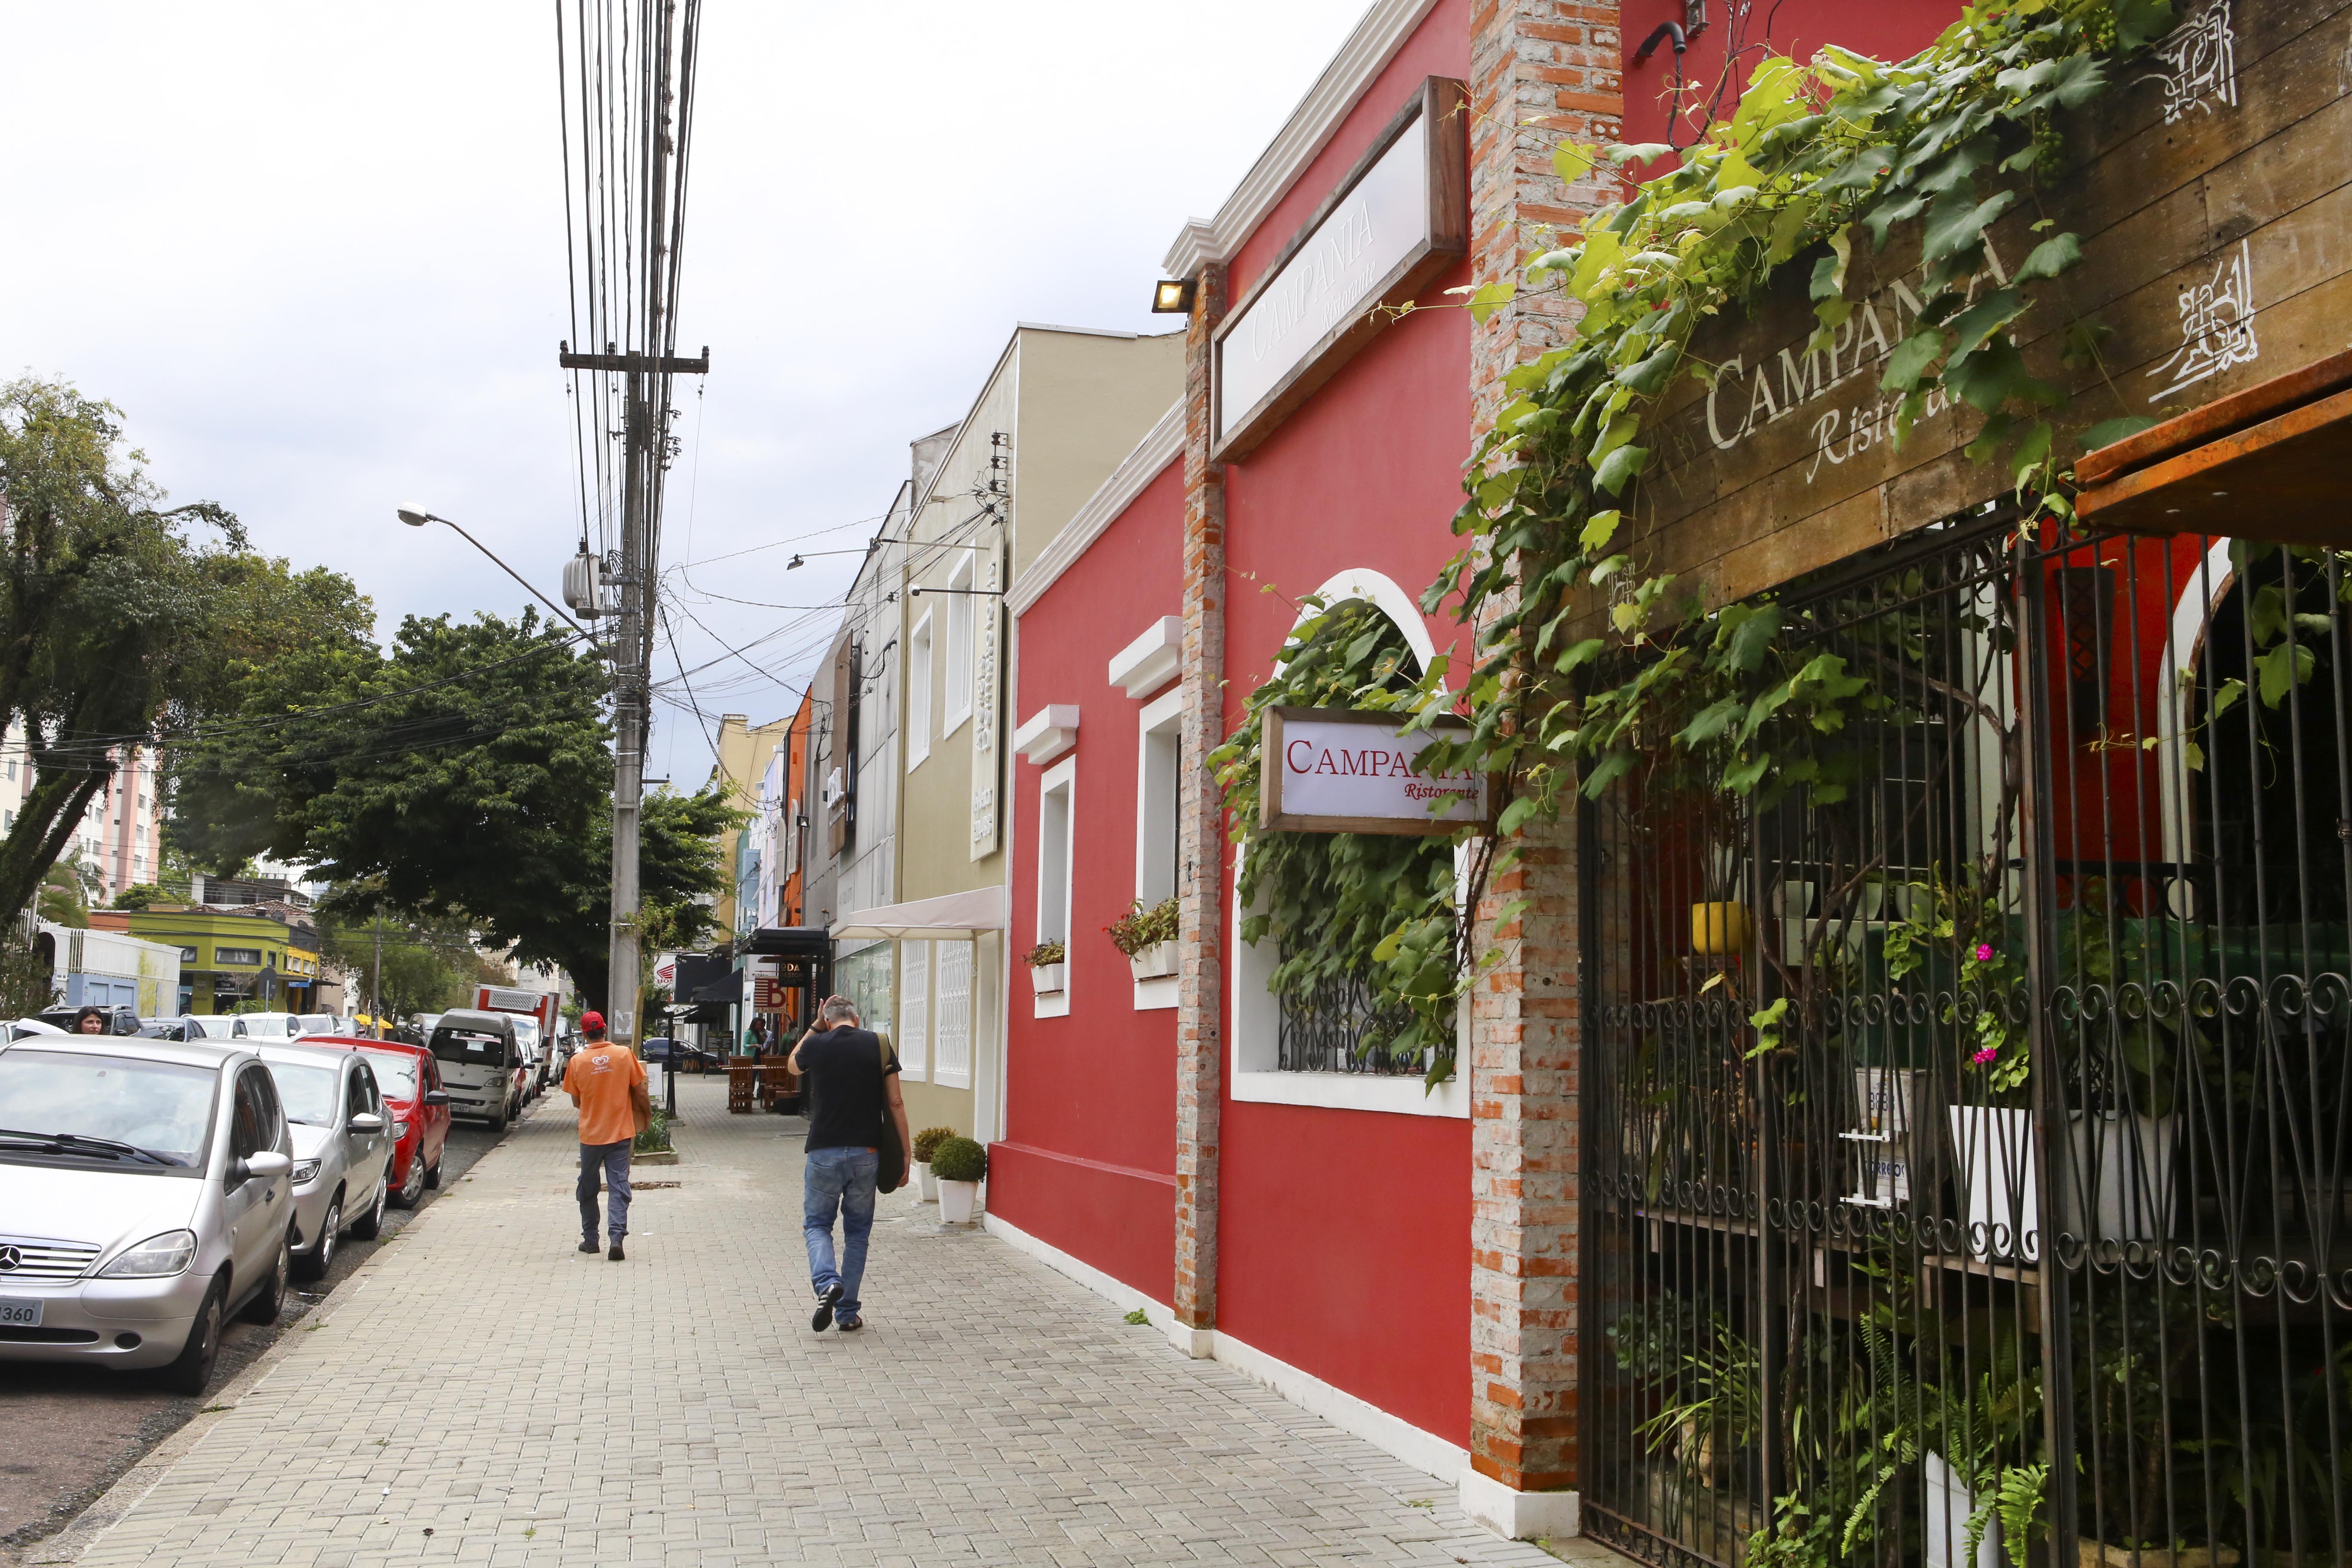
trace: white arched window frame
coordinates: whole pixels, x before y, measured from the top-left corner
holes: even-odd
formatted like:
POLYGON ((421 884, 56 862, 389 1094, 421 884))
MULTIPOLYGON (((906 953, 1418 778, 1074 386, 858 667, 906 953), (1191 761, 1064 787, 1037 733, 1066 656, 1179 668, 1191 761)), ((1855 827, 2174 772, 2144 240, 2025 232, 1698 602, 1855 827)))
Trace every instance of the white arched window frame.
MULTIPOLYGON (((1280 1006, 1267 984, 1280 956, 1276 943, 1244 944, 1240 931, 1244 912, 1237 896, 1245 852, 1238 844, 1232 852, 1234 898, 1229 930, 1232 973, 1229 1086, 1234 1100, 1457 1118, 1469 1116, 1467 999, 1457 1018, 1457 1072, 1451 1081, 1427 1091, 1419 1078, 1336 1072, 1286 1071, 1276 1068, 1280 1006)), ((1387 575, 1359 567, 1336 574, 1315 592, 1327 606, 1357 600, 1377 607, 1400 628, 1424 670, 1435 658, 1435 643, 1414 599, 1387 575)), ((1466 865, 1466 854, 1456 854, 1457 886, 1466 865)), ((1294 626, 1320 611, 1307 608, 1294 626)))
MULTIPOLYGON (((2178 865, 2187 861, 2195 831, 2189 820, 2191 804, 2185 792, 2184 746, 2190 717, 2191 682, 2180 679, 2180 672, 2194 669, 2204 650, 2205 635, 2213 613, 2234 586, 2234 570, 2230 552, 2231 539, 2216 538, 2198 570, 2191 574, 2174 606, 2158 676, 2162 688, 2156 704, 2158 731, 2160 839, 2164 860, 2178 865)), ((2198 918, 2200 911, 2187 906, 2193 901, 2193 885, 2183 879, 2171 882, 2172 914, 2186 921, 2198 918)))

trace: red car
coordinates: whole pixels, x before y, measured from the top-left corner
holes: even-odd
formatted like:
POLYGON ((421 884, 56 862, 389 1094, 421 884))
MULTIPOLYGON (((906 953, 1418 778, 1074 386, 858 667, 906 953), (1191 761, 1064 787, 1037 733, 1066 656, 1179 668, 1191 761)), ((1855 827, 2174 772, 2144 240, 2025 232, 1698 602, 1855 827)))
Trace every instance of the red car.
POLYGON ((445 1145, 453 1118, 437 1061, 426 1046, 347 1037, 302 1037, 299 1045, 356 1050, 368 1061, 391 1116, 396 1141, 394 1152, 391 1203, 404 1209, 415 1206, 426 1187, 438 1188, 445 1145))

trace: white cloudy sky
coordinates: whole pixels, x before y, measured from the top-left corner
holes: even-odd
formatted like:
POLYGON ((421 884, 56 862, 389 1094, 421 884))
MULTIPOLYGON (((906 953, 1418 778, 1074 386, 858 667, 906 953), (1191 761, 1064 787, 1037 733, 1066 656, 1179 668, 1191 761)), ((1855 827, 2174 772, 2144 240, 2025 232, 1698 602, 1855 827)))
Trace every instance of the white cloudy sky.
MULTIPOLYGON (((386 637, 404 615, 520 610, 521 592, 447 531, 402 528, 392 509, 410 498, 467 525, 551 595, 578 531, 571 425, 555 346, 567 332, 553 12, 542 0, 346 5, 0 0, 0 125, 9 147, 9 235, 0 246, 0 374, 60 374, 116 403, 173 495, 230 506, 265 550, 350 573, 373 598, 386 637)), ((904 473, 906 440, 959 417, 1016 320, 1163 331, 1143 310, 1160 258, 1185 216, 1213 212, 1354 24, 1364 0, 1195 0, 1181 8, 1073 0, 856 5, 707 0, 680 344, 712 346, 714 369, 698 398, 688 384, 665 551, 670 563, 707 559, 879 513, 904 473)), ((804 605, 838 595, 855 557, 824 557, 786 576, 780 549, 707 566, 692 581, 736 598, 804 605)), ((701 705, 770 720, 792 707, 812 655, 757 676, 730 662, 707 673, 701 705)), ((772 630, 787 613, 708 600, 679 628, 688 666, 772 630)), ((651 764, 687 785, 709 762, 691 715, 663 710, 651 764)))

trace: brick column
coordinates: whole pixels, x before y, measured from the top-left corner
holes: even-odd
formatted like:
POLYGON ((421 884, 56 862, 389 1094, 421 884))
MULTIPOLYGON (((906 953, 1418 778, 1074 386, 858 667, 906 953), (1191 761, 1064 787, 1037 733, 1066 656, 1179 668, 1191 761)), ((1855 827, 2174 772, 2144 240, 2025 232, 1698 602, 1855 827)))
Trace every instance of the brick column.
POLYGON ((1213 263, 1201 269, 1186 343, 1181 683, 1183 708, 1178 830, 1183 877, 1180 896, 1175 1258, 1172 1301, 1176 1343, 1196 1358, 1209 1357, 1216 1315, 1217 1221, 1223 1055, 1221 921, 1223 847, 1222 796, 1205 759, 1223 740, 1224 502, 1222 466, 1210 462, 1210 334, 1223 312, 1224 268, 1213 263))
MULTIPOLYGON (((1482 908, 1482 940, 1503 952, 1473 997, 1470 1051, 1473 1152, 1472 1467, 1460 1486, 1465 1512, 1506 1536, 1575 1534, 1578 1500, 1579 1068, 1577 865, 1573 818, 1530 827, 1522 837, 1519 865, 1496 880, 1482 908), (1503 901, 1526 899, 1531 905, 1507 924, 1492 923, 1503 901)), ((1553 171, 1552 152, 1561 141, 1612 142, 1620 135, 1620 44, 1617 6, 1562 0, 1481 0, 1473 20, 1472 237, 1478 281, 1518 279, 1526 258, 1572 239, 1588 212, 1610 197, 1595 182, 1565 185, 1553 171)), ((1502 376, 1563 341, 1574 320, 1565 302, 1544 296, 1513 302, 1474 331, 1473 390, 1480 434, 1507 398, 1502 376)))

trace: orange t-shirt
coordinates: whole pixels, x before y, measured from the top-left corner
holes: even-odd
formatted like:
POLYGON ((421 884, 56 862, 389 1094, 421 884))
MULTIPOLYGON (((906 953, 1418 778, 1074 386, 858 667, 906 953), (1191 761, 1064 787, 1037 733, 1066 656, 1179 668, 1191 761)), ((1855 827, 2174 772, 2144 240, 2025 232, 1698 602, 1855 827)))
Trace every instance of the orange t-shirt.
POLYGON ((575 1053, 566 1067, 562 1088, 579 1102, 579 1142, 583 1144, 608 1144, 635 1139, 637 1125, 630 1090, 647 1082, 642 1063, 627 1049, 606 1041, 575 1053))

